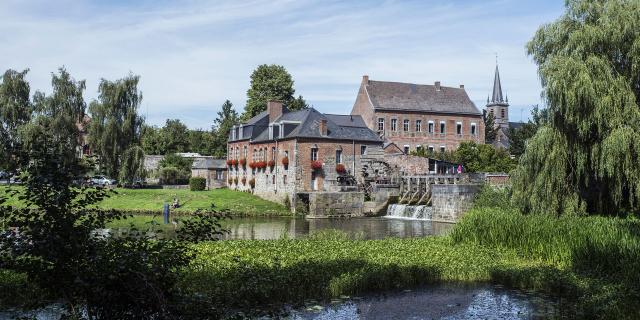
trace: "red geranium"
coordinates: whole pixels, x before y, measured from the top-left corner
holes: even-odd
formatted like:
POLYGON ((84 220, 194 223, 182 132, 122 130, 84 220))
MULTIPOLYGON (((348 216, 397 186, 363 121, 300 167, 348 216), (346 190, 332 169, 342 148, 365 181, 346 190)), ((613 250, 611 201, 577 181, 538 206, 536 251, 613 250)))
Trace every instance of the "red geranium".
POLYGON ((288 157, 284 157, 283 159, 282 157, 281 163, 282 161, 282 165, 287 166, 289 165, 289 159, 288 157))
POLYGON ((253 162, 253 161, 249 163, 249 167, 252 169, 254 169, 256 166, 256 162, 253 162))
POLYGON ((322 163, 319 161, 312 161, 311 164, 311 168, 315 170, 319 170, 322 169, 322 163))
POLYGON ((232 161, 232 165, 235 166, 239 165, 238 164, 238 160, 237 159, 233 159, 232 161))
POLYGON ((231 159, 227 159, 229 160, 226 160, 226 164, 229 166, 233 165, 232 164, 232 160, 231 159))
POLYGON ((346 171, 346 166, 345 168, 344 164, 337 164, 336 167, 336 172, 340 174, 344 174, 346 171))
POLYGON ((241 158, 240 160, 239 158, 239 163, 241 166, 245 166, 246 164, 246 160, 245 158, 241 158))
POLYGON ((273 167, 275 166, 275 162, 274 160, 270 160, 269 162, 268 160, 268 165, 269 167, 273 167))
POLYGON ((261 161, 257 164, 260 165, 257 167, 263 169, 266 168, 267 164, 265 161, 261 161))

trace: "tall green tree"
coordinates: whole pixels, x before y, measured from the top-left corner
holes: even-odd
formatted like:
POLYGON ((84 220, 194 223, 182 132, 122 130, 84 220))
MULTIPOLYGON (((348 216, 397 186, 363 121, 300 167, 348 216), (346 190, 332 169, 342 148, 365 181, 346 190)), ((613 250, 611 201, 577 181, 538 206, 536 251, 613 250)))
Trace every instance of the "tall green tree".
POLYGON ((186 152, 191 151, 190 146, 189 131, 186 125, 178 119, 167 119, 165 125, 161 130, 161 133, 163 144, 162 148, 163 154, 186 152))
POLYGON ((154 126, 143 124, 141 131, 141 145, 145 153, 151 155, 164 155, 163 142, 161 128, 154 126))
POLYGON ((2 149, 0 152, 0 170, 6 170, 13 171, 17 169, 18 163, 17 155, 20 147, 19 129, 24 125, 30 121, 33 111, 32 105, 30 99, 30 88, 29 83, 24 79, 29 69, 19 72, 12 70, 7 70, 1 78, 0 89, 0 145, 2 149))
POLYGON ((133 145, 138 144, 143 120, 138 111, 143 95, 138 90, 139 77, 131 74, 124 78, 116 81, 100 80, 98 101, 91 103, 89 110, 92 120, 89 126, 89 141, 94 151, 99 157, 101 168, 107 175, 114 177, 119 174, 122 154, 133 145))
POLYGON ((122 156, 122 160, 118 177, 119 181, 127 185, 133 185, 137 179, 144 179, 146 176, 146 172, 144 166, 144 161, 145 155, 144 151, 141 146, 134 145, 127 149, 122 156))
POLYGON ((212 155, 214 147, 214 136, 212 131, 207 131, 200 129, 193 130, 189 130, 189 139, 190 151, 198 153, 202 155, 212 155))
POLYGON ((242 116, 242 120, 247 120, 266 110, 268 100, 274 100, 281 101, 290 110, 296 110, 303 109, 308 107, 305 100, 300 96, 296 99, 294 96, 295 92, 293 79, 289 73, 283 66, 277 65, 268 65, 264 64, 257 67, 252 74, 250 87, 247 92, 247 101, 245 106, 245 110, 242 116))
POLYGON ((223 104, 220 111, 218 112, 212 128, 213 136, 213 145, 212 156, 219 158, 226 158, 227 150, 227 142, 230 131, 233 125, 237 124, 239 121, 238 113, 233 108, 233 104, 227 99, 223 104))
POLYGON ((485 143, 492 143, 496 138, 496 134, 497 136, 498 129, 495 124, 495 119, 493 114, 489 113, 485 110, 483 110, 483 118, 485 126, 485 143))
POLYGON ((83 97, 83 93, 86 87, 84 80, 76 81, 64 68, 60 68, 58 74, 52 74, 52 94, 48 96, 41 92, 36 92, 33 99, 34 107, 34 119, 24 126, 20 133, 23 145, 23 149, 30 150, 45 131, 50 133, 49 141, 58 144, 60 148, 58 161, 62 163, 74 163, 78 156, 80 144, 80 134, 78 126, 85 114, 86 104, 83 97))
POLYGON ((566 0, 566 11, 558 20, 539 29, 526 48, 537 64, 549 115, 549 124, 542 127, 529 141, 513 178, 514 201, 526 212, 547 212, 557 214, 582 214, 586 213, 617 214, 625 212, 640 213, 640 167, 637 162, 640 157, 640 69, 640 2, 619 0, 566 0))

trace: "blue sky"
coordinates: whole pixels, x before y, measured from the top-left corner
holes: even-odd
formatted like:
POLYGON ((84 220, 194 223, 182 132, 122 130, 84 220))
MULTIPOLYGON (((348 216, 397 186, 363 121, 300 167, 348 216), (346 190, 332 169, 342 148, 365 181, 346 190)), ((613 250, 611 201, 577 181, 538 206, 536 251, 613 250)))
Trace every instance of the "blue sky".
POLYGON ((350 113, 362 75, 368 74, 370 79, 428 84, 439 81, 446 86, 464 84, 471 98, 479 108, 483 107, 492 84, 496 53, 498 53, 503 88, 512 104, 511 121, 527 119, 531 105, 541 104, 539 80, 535 66, 525 52, 525 45, 540 25, 554 20, 562 14, 564 1, 523 1, 519 0, 477 1, 329 1, 283 0, 221 1, 142 1, 2 0, 0 4, 0 70, 30 68, 29 79, 33 90, 50 91, 50 74, 63 65, 75 78, 87 80, 86 102, 97 98, 97 87, 101 78, 115 80, 132 72, 141 76, 140 90, 144 93, 141 111, 151 124, 162 124, 168 118, 179 118, 192 128, 210 128, 224 99, 230 99, 240 113, 244 107, 250 74, 260 63, 285 65, 294 78, 296 91, 322 113, 350 113))

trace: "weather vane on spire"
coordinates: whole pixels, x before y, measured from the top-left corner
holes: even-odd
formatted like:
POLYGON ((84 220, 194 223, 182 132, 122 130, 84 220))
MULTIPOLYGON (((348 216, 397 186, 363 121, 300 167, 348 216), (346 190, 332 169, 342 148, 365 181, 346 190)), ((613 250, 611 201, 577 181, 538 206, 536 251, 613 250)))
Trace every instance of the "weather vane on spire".
POLYGON ((496 66, 498 63, 498 53, 496 52, 493 53, 495 54, 496 66))

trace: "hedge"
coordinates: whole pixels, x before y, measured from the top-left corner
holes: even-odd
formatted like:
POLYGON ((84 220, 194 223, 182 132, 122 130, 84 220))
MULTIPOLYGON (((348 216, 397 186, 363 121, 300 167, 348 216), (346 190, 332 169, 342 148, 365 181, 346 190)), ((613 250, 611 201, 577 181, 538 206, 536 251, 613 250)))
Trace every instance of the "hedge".
POLYGON ((206 179, 202 177, 191 177, 189 180, 190 191, 202 191, 206 189, 206 179))

